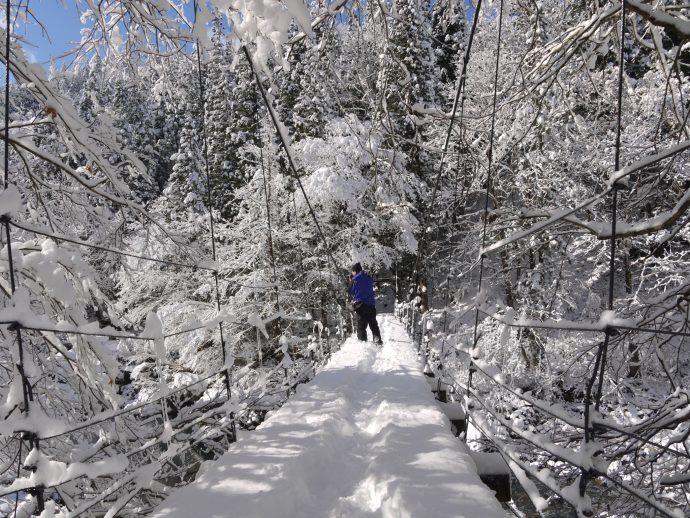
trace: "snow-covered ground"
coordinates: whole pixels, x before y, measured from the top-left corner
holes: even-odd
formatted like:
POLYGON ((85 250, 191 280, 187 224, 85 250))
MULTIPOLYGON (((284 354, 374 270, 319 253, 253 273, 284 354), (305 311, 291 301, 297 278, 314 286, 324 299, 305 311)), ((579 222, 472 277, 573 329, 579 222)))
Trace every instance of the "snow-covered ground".
POLYGON ((242 434, 229 452, 209 466, 196 482, 173 493, 155 513, 156 517, 322 517, 457 517, 482 518, 505 517, 505 513, 487 488, 481 483, 464 445, 450 433, 450 424, 438 408, 421 372, 420 363, 402 327, 393 317, 385 316, 380 320, 384 342, 383 349, 350 338, 311 383, 298 387, 297 394, 255 431, 242 434))

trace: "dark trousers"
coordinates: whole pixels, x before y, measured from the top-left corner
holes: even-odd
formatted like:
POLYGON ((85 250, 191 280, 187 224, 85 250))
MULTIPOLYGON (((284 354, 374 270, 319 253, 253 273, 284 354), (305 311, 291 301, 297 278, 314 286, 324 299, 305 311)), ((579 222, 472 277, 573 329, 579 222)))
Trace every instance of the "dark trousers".
POLYGON ((357 336, 359 340, 366 341, 367 339, 367 334, 366 329, 368 325, 371 330, 372 334, 375 341, 380 341, 381 337, 380 330, 376 318, 376 311, 375 306, 373 306, 359 302, 354 304, 355 312, 357 316, 357 336))

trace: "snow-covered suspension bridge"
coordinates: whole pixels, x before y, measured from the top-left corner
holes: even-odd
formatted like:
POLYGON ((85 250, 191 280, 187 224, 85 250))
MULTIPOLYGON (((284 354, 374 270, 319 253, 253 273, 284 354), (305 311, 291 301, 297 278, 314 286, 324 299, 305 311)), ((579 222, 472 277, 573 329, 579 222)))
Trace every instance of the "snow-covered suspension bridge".
POLYGON ((220 517, 229 515, 248 517, 418 517, 426 515, 472 518, 496 518, 506 516, 492 493, 480 480, 466 446, 451 433, 450 423, 436 403, 422 372, 422 364, 402 324, 391 316, 384 316, 382 327, 384 344, 382 348, 350 337, 311 382, 299 386, 295 395, 253 432, 242 433, 226 454, 202 469, 203 473, 194 483, 173 493, 154 514, 155 518, 199 516, 220 517))
MULTIPOLYGON (((665 366, 660 341, 655 352, 669 380, 662 397, 623 408, 617 395, 631 389, 620 381, 614 355, 630 351, 632 371, 639 370, 641 344, 668 337, 687 339, 688 296, 683 285, 625 319, 615 314, 616 241, 670 225, 688 210, 687 193, 673 211, 664 211, 643 223, 616 225, 617 210, 626 204, 627 181, 690 148, 687 140, 621 167, 620 147, 626 5, 658 24, 672 25, 690 40, 690 28, 672 15, 654 13, 637 0, 613 4, 576 29, 574 39, 620 13, 622 18, 614 169, 600 191, 568 208, 522 211, 524 200, 500 199, 516 217, 506 226, 498 210, 500 175, 512 165, 494 152, 496 114, 500 109, 499 90, 503 2, 490 2, 488 17, 498 28, 490 135, 482 158, 450 144, 457 112, 461 143, 469 135, 463 118, 467 68, 482 1, 476 7, 440 164, 428 209, 430 221, 442 222, 435 198, 448 156, 476 165, 473 181, 486 187, 479 197, 482 224, 472 229, 480 245, 467 274, 451 276, 452 247, 448 255, 447 278, 430 287, 444 293, 430 304, 420 303, 419 278, 425 274, 427 226, 422 226, 412 301, 399 308, 423 362, 418 363, 399 324, 386 319, 386 345, 382 351, 349 340, 338 353, 346 326, 341 286, 343 274, 312 205, 300 179, 304 173, 290 152, 290 140, 266 91, 249 42, 241 47, 287 156, 290 181, 296 183, 314 224, 321 254, 318 275, 328 279, 332 292, 309 306, 285 305, 276 273, 268 190, 265 186, 267 251, 273 271, 272 282, 250 286, 266 305, 240 323, 256 332, 258 361, 234 362, 224 334, 237 316, 223 307, 218 278, 229 273, 217 261, 212 211, 208 215, 213 254, 211 258, 188 257, 183 246, 162 257, 145 256, 124 242, 99 241, 87 233, 59 233, 28 218, 26 198, 9 179, 10 142, 15 155, 34 154, 79 187, 69 194, 88 192, 88 206, 114 205, 148 223, 149 215, 125 196, 115 195, 90 167, 74 169, 70 163, 34 146, 10 120, 9 99, 5 105, 5 175, 0 210, 3 229, 1 330, 6 344, 7 400, 2 402, 1 511, 9 515, 126 516, 143 514, 334 515, 491 515, 499 510, 492 496, 480 485, 461 441, 451 437, 448 424, 420 380, 422 364, 434 380, 438 400, 451 396, 466 414, 463 437, 473 448, 499 450, 540 512, 558 495, 582 516, 683 516, 690 507, 689 395, 665 366), (64 269, 81 274, 83 248, 188 273, 209 276, 217 313, 206 321, 174 315, 163 323, 153 314, 142 330, 141 319, 127 326, 107 326, 57 303, 41 306, 49 291, 64 293, 64 269), (511 297, 512 272, 504 267, 511 246, 539 235, 556 237, 569 223, 610 242, 610 256, 609 283, 605 313, 573 315, 558 308, 560 275, 549 300, 511 297), (118 376, 98 353, 118 340, 152 350, 151 375, 159 390, 125 401, 86 392, 118 376), (215 350, 214 362, 191 382, 176 380, 169 388, 164 373, 174 359, 167 354, 166 342, 217 329, 203 347, 215 350), (527 364, 555 366, 554 370, 531 369, 533 375, 552 375, 539 383, 513 376, 504 360, 508 349, 522 350, 527 364), (577 213, 598 203, 610 204, 610 211, 596 222, 583 221, 577 213), (51 397, 50 390, 62 385, 66 371, 78 388, 62 399, 51 397), (592 505, 602 486, 616 493, 613 511, 605 495, 592 505), (266 411, 272 413, 265 426, 247 435, 236 427, 253 429, 266 411), (568 365, 550 349, 568 345, 568 365), (563 398, 542 390, 552 379, 563 398), (450 303, 451 285, 467 295, 450 303), (201 477, 188 489, 174 489, 195 479, 201 477), (84 386, 84 402, 75 400, 84 386)), ((8 95, 10 67, 17 81, 29 85, 49 116, 80 144, 87 131, 67 104, 62 104, 18 53, 13 64, 6 50, 8 95)), ((560 44, 541 63, 540 67, 561 66, 570 52, 560 44)), ((200 113, 204 113, 202 52, 197 44, 200 113)), ((467 226, 452 225, 448 243, 467 226)), ((571 238, 561 241, 564 267, 571 238)), ((107 165, 90 154, 86 160, 105 170, 107 165)), ((516 266, 542 274, 535 265, 516 266)), ((209 185, 207 208, 214 207, 209 185)), ((590 292, 608 290, 589 284, 590 292)), ((296 207, 288 216, 299 221, 296 207)))

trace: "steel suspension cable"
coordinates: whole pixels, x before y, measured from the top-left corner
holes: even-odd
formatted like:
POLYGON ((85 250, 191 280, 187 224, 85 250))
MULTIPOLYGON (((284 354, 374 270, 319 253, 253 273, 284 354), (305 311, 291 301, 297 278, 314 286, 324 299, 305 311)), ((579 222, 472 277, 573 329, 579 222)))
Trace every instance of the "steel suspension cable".
MULTIPOLYGON (((625 28, 626 2, 623 1, 621 9, 621 30, 620 51, 618 71, 616 136, 614 154, 614 172, 620 170, 621 137, 622 131, 622 103, 625 48, 624 50, 625 28)), ((608 310, 612 311, 614 302, 615 261, 617 238, 616 234, 617 224, 618 182, 614 182, 612 186, 612 205, 611 214, 612 218, 611 227, 610 250, 609 273, 608 296, 608 310)), ((598 409, 600 403, 602 388, 603 374, 606 361, 608 340, 611 332, 607 330, 605 340, 605 345, 603 349, 603 356, 597 396, 596 408, 598 409)))
MULTIPOLYGON (((477 299, 479 299, 482 290, 485 258, 484 248, 486 244, 488 219, 489 198, 491 194, 492 184, 493 150, 495 131, 495 126, 498 86, 503 18, 503 12, 504 2, 501 0, 499 9, 497 47, 495 64, 494 85, 492 105, 493 105, 491 123, 488 156, 487 176, 485 192, 484 209, 483 213, 484 217, 482 232, 482 241, 480 251, 480 256, 477 295, 477 299)), ((473 334, 473 349, 475 349, 478 341, 479 312, 479 300, 475 301, 475 318, 473 334)), ((467 395, 468 401, 471 395, 473 376, 475 369, 473 356, 470 354, 470 362, 468 376, 467 395)), ((469 407, 467 413, 469 416, 469 407)))
MULTIPOLYGON (((454 181, 453 198, 453 212, 451 216, 450 227, 450 234, 449 238, 450 248, 446 262, 446 272, 445 281, 446 283, 444 297, 443 322, 442 333, 443 331, 442 351, 443 353, 443 347, 446 341, 447 319, 448 311, 447 311, 450 298, 451 262, 454 257, 455 248, 453 246, 453 242, 455 235, 456 225, 456 221, 454 217, 457 201, 458 180, 460 168, 460 152, 458 151, 456 158, 456 168, 454 181)), ((461 109, 461 115, 459 123, 461 130, 461 139, 462 135, 463 112, 461 109)))
MULTIPOLYGON (((4 156, 3 164, 4 168, 3 187, 5 191, 9 189, 9 173, 10 93, 10 76, 11 60, 10 55, 12 22, 11 17, 11 0, 6 0, 6 14, 5 55, 6 61, 4 107, 4 122, 6 130, 3 134, 4 156)), ((24 361, 24 347, 23 338, 20 326, 14 326, 17 345, 17 362, 15 366, 21 379, 23 404, 22 412, 28 415, 30 414, 30 403, 34 401, 33 388, 26 375, 24 361)), ((1 217, 5 232, 11 290, 13 296, 17 289, 17 274, 14 263, 10 226, 11 215, 7 214, 1 217)), ((44 497, 42 489, 38 488, 36 492, 36 497, 38 512, 42 513, 44 506, 44 497)), ((39 441, 32 432, 26 434, 31 449, 39 449, 39 441)), ((20 440, 17 469, 17 477, 19 477, 22 463, 21 447, 22 443, 20 440)), ((19 499, 19 492, 15 497, 15 517, 17 513, 17 503, 19 499)))
MULTIPOLYGON (((442 323, 442 333, 441 350, 439 360, 440 369, 443 369, 444 353, 444 348, 446 344, 448 336, 446 332, 447 328, 448 306, 450 299, 451 270, 452 268, 451 263, 454 258, 454 250, 453 243, 456 228, 455 221, 453 217, 456 208, 457 198, 457 186, 460 167, 460 152, 458 151, 457 155, 454 181, 453 200, 452 206, 453 210, 450 223, 450 234, 448 240, 450 244, 450 248, 446 260, 445 290, 443 300, 442 323)), ((461 109, 461 116, 459 122, 462 134, 463 111, 461 109)), ((452 345, 448 344, 451 348, 455 349, 452 345)))
MULTIPOLYGON (((295 231, 296 229, 298 255, 300 268, 300 272, 304 272, 304 264, 303 253, 301 243, 301 239, 299 225, 299 219, 297 207, 296 202, 296 195, 293 189, 292 196, 292 203, 294 212, 295 224, 295 231)), ((307 288, 306 277, 303 275, 299 275, 302 281, 303 296, 303 300, 306 304, 307 300, 307 288)))
MULTIPOLYGON (((266 210, 267 230, 267 239, 270 263, 272 270, 273 282, 276 287, 275 294, 276 311, 280 313, 280 299, 277 284, 278 283, 277 276, 276 260, 274 250, 272 226, 269 190, 269 183, 267 180, 264 156, 263 143, 259 113, 259 105, 257 100, 255 108, 255 119, 259 141, 259 145, 260 161, 264 191, 264 198, 266 210)), ((259 363, 263 368, 263 352, 261 342, 261 333, 257 326, 256 336, 257 334, 257 348, 259 359, 259 363)), ((280 316, 277 320, 278 328, 277 333, 279 336, 282 332, 280 328, 280 316)))
POLYGON ((199 264, 185 263, 128 252, 121 250, 88 242, 62 234, 48 231, 26 223, 18 223, 15 221, 9 221, 10 225, 25 231, 59 241, 62 241, 92 249, 124 256, 157 263, 184 268, 212 271, 216 271, 215 264, 213 268, 199 264))
MULTIPOLYGON (((206 179, 207 201, 209 217, 212 251, 212 258, 215 264, 217 259, 213 209, 213 202, 211 186, 209 161, 208 154, 208 142, 206 124, 206 115, 204 82, 201 59, 201 50, 198 38, 196 43, 197 51, 197 66, 200 97, 200 104, 202 119, 203 154, 206 179)), ((227 354, 222 322, 219 322, 219 329, 223 366, 226 367, 225 378, 225 386, 227 394, 227 398, 231 399, 231 388, 229 367, 227 365, 227 354)), ((218 271, 214 268, 213 273, 215 288, 215 294, 217 310, 221 312, 219 280, 218 271)), ((195 19, 197 5, 195 1, 195 19)))
POLYGON ((4 150, 4 189, 6 190, 9 186, 9 137, 10 127, 9 118, 10 96, 10 46, 11 18, 11 4, 10 0, 6 0, 6 23, 5 54, 6 60, 5 87, 4 104, 5 108, 4 119, 5 132, 3 132, 4 150))
MULTIPOLYGON (((459 107, 462 121, 464 117, 465 86, 466 86, 467 71, 474 37, 478 23, 479 15, 482 5, 482 0, 478 0, 475 10, 473 21, 463 59, 461 74, 456 88, 451 115, 445 138, 439 168, 435 180, 428 212, 432 213, 435 205, 438 188, 440 184, 440 180, 444 170, 445 160, 450 142, 455 118, 459 107)), ((415 277, 415 296, 417 295, 419 271, 424 244, 427 236, 427 229, 428 225, 424 224, 421 236, 418 245, 418 249, 413 270, 415 277)))
MULTIPOLYGON (((598 375, 598 385, 595 396, 595 411, 599 410, 601 401, 609 342, 614 329, 607 326, 604 331, 604 338, 598 351, 591 378, 588 383, 585 398, 584 418, 585 430, 584 439, 585 447, 594 440, 595 431, 592 425, 591 402, 593 387, 598 375)), ((618 71, 616 134, 614 152, 614 172, 620 169, 620 160, 622 125, 622 107, 623 79, 625 51, 625 28, 626 2, 623 0, 621 8, 621 26, 618 71)), ((611 226, 608 292, 607 310, 613 311, 615 280, 615 268, 617 217, 618 185, 615 181, 611 187, 612 200, 611 217, 612 215, 611 226)), ((584 497, 589 479, 593 477, 589 470, 582 468, 579 486, 580 497, 584 497)), ((592 516, 594 512, 590 509, 582 512, 586 516, 592 516)))
POLYGON ((276 310, 280 311, 280 301, 277 286, 278 284, 276 262, 273 243, 273 238, 269 191, 269 184, 267 180, 265 166, 263 147, 263 141, 261 133, 261 129, 259 115, 259 108, 258 102, 255 111, 255 117, 259 139, 259 148, 261 169, 264 189, 264 197, 266 209, 267 229, 267 235, 270 261, 273 275, 273 282, 276 287, 275 293, 276 305, 276 310))
POLYGON ((284 150, 286 154, 292 175, 296 181, 304 198, 311 216, 314 221, 318 233, 324 245, 328 259, 336 272, 342 271, 341 270, 331 252, 330 247, 314 210, 301 181, 291 150, 284 134, 282 126, 276 113, 267 95, 253 61, 246 45, 242 45, 242 50, 250 66, 251 71, 254 76, 263 101, 268 111, 284 150))
MULTIPOLYGON (((253 75, 265 106, 270 116, 280 141, 287 157, 292 176, 299 188, 306 203, 309 212, 314 223, 327 255, 327 263, 332 267, 335 283, 340 275, 341 269, 333 255, 320 223, 302 183, 295 162, 291 149, 288 143, 278 116, 275 111, 270 101, 264 88, 259 75, 246 45, 243 45, 242 49, 253 75)), ((333 297, 337 305, 341 307, 345 307, 345 302, 334 289, 333 297)), ((297 219, 296 203, 293 192, 293 200, 295 207, 295 216, 297 219)))

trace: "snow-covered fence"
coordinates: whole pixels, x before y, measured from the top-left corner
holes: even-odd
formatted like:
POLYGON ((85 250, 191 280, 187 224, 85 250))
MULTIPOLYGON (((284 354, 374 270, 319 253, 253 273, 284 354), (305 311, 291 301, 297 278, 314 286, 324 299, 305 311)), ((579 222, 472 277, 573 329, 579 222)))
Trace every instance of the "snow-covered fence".
MULTIPOLYGON (((289 340, 282 334, 269 339, 263 346, 269 353, 238 370, 223 360, 220 368, 189 383, 168 387, 161 373, 168 360, 165 341, 217 326, 233 319, 222 310, 206 322, 194 322, 174 332, 164 333, 162 324, 155 313, 149 313, 144 330, 136 332, 96 323, 56 322, 34 312, 29 300, 18 290, 8 307, 0 310, 0 324, 27 341, 47 339, 61 355, 71 356, 58 339, 63 336, 87 340, 117 340, 123 342, 148 342, 155 352, 158 390, 149 400, 100 413, 84 407, 81 422, 69 424, 55 417, 52 400, 22 398, 22 390, 16 391, 3 405, 6 414, 0 430, 3 444, 3 456, 9 461, 0 475, 0 497, 4 511, 17 515, 58 509, 73 517, 92 511, 107 515, 147 512, 165 496, 165 488, 190 482, 202 462, 221 455, 236 438, 236 425, 246 423, 245 416, 267 400, 266 408, 275 408, 301 383, 309 379, 329 356, 334 345, 327 332, 325 352, 321 340, 322 326, 317 337, 289 340), (300 342, 309 342, 305 355, 291 359, 288 350, 300 342), (258 366, 273 364, 273 368, 256 378, 258 366)), ((32 227, 3 214, 4 226, 9 236, 12 228, 85 247, 103 249, 86 241, 32 227)), ((187 264, 121 251, 123 255, 172 267, 207 270, 217 277, 215 267, 202 264, 187 264)), ((27 388, 28 377, 21 366, 13 383, 27 388)), ((307 317, 281 314, 279 318, 303 320, 307 317)), ((108 248, 106 252, 118 254, 120 250, 108 248)), ((260 319, 257 326, 265 326, 266 320, 260 319)))
POLYGON ((35 413, 31 417, 32 431, 17 431, 13 437, 7 423, 2 433, 12 440, 5 446, 17 453, 29 432, 42 449, 33 448, 22 464, 29 472, 0 487, 0 498, 12 496, 14 501, 21 502, 22 512, 32 513, 38 503, 25 495, 43 495, 53 510, 57 508, 54 502, 61 502, 71 517, 90 512, 112 516, 122 514, 147 512, 165 497, 166 488, 184 484, 192 480, 202 462, 218 457, 236 440, 235 423, 243 423, 246 414, 253 411, 264 400, 270 400, 270 409, 280 405, 297 384, 308 380, 326 357, 310 361, 295 373, 288 374, 284 367, 285 351, 283 344, 278 344, 271 353, 263 357, 263 361, 279 360, 273 369, 250 386, 242 388, 243 381, 254 375, 259 360, 232 374, 233 398, 226 399, 224 379, 226 367, 189 384, 164 391, 155 398, 117 410, 93 416, 85 422, 71 427, 35 413))
MULTIPOLYGON (((458 376, 467 370, 472 349, 467 342, 457 347, 453 342, 459 339, 455 333, 440 332, 433 335, 428 343, 420 347, 420 355, 425 361, 425 371, 432 389, 442 384, 449 388, 450 405, 463 404, 461 433, 463 437, 481 448, 499 452, 524 488, 538 511, 545 511, 551 500, 541 496, 533 480, 538 481, 574 508, 583 510, 579 492, 579 475, 585 469, 594 477, 602 477, 628 497, 619 501, 624 508, 637 509, 641 503, 660 515, 674 517, 683 515, 668 500, 650 491, 644 479, 655 472, 665 475, 656 477, 654 487, 662 488, 683 483, 682 471, 690 462, 690 454, 677 446, 679 437, 669 437, 665 430, 671 430, 684 421, 690 410, 690 401, 684 393, 677 394, 659 414, 650 416, 633 427, 624 427, 616 419, 597 412, 591 420, 599 438, 594 448, 587 448, 584 439, 585 422, 581 405, 574 402, 551 402, 516 387, 512 373, 503 372, 490 362, 477 358, 473 362, 476 376, 472 388, 458 376), (644 470, 637 460, 641 446, 644 450, 644 470), (626 466, 631 469, 610 469, 626 466)), ((441 321, 441 312, 431 312, 425 317, 429 321, 441 321)))

